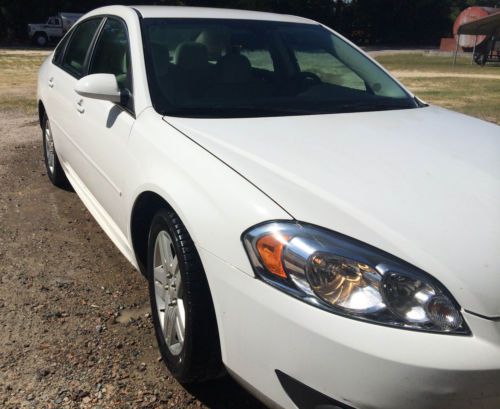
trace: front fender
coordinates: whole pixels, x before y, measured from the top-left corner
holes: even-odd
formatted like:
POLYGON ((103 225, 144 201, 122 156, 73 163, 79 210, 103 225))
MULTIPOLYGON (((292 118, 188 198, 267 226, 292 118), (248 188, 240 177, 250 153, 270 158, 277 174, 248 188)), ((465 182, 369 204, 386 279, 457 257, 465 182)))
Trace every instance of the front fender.
MULTIPOLYGON (((130 196, 125 198, 131 217, 135 202, 141 193, 149 191, 161 196, 174 210, 183 221, 197 247, 209 252, 242 271, 253 276, 253 272, 240 240, 241 235, 247 228, 264 221, 275 219, 291 219, 291 216, 263 193, 219 159, 195 143, 164 121, 151 107, 139 116, 130 136, 130 149, 134 154, 134 163, 128 179, 130 196)), ((131 231, 129 227, 128 235, 131 244, 131 231)))

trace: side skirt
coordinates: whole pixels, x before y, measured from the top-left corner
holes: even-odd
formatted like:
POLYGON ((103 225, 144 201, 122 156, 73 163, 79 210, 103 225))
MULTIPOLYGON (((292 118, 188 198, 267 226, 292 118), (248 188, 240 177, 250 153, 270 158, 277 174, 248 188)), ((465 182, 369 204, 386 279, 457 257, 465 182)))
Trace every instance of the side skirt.
POLYGON ((60 160, 61 164, 69 181, 77 194, 88 210, 95 219, 99 225, 115 245, 130 263, 138 270, 139 270, 134 253, 125 236, 103 207, 99 203, 67 162, 60 160))

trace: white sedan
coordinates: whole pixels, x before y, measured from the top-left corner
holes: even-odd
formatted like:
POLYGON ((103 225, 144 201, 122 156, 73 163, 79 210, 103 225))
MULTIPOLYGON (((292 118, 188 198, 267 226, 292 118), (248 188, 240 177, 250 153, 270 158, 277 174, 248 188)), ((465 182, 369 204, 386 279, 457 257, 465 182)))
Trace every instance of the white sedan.
POLYGON ((148 278, 154 326, 161 354, 170 372, 183 383, 204 381, 228 372, 270 407, 386 409, 461 408, 500 408, 500 127, 423 103, 394 79, 383 68, 346 39, 319 23, 299 17, 243 11, 179 7, 136 7, 114 6, 95 10, 82 17, 43 64, 39 72, 38 103, 48 177, 57 187, 70 184, 123 255, 148 278))

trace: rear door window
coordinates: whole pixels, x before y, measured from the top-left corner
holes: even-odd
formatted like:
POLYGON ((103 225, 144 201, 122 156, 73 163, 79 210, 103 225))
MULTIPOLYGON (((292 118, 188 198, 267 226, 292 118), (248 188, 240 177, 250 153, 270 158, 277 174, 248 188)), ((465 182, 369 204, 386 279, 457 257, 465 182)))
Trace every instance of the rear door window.
POLYGON ((62 58, 67 44, 70 37, 70 35, 67 35, 63 37, 63 38, 59 43, 56 48, 54 52, 53 63, 56 65, 60 66, 62 62, 62 58))
POLYGON ((101 19, 91 19, 83 22, 76 27, 74 32, 70 39, 63 58, 61 66, 67 71, 75 77, 80 78, 84 75, 84 69, 86 57, 95 34, 100 24, 101 19))

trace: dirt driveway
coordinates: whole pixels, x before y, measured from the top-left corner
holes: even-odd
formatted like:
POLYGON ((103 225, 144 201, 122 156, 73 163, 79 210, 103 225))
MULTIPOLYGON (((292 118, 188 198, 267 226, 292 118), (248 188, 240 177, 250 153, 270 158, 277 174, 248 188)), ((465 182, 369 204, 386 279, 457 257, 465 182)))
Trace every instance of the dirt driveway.
POLYGON ((224 379, 187 391, 172 378, 159 358, 150 318, 146 282, 119 253, 86 210, 75 193, 59 190, 50 185, 43 165, 40 132, 35 116, 16 111, 0 110, 0 406, 4 408, 221 408, 255 409, 263 407, 230 379, 224 379))

